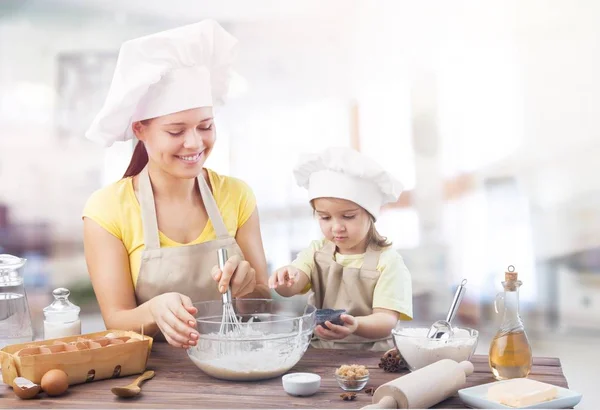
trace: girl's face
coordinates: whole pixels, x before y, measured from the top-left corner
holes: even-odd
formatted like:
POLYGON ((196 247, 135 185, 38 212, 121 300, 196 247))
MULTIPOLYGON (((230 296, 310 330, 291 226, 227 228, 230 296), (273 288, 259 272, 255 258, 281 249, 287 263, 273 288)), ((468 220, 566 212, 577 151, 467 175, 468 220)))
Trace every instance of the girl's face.
POLYGON ((155 118, 151 120, 133 123, 133 129, 139 140, 144 142, 150 160, 159 166, 162 170, 175 177, 183 179, 195 178, 201 173, 202 168, 214 145, 216 136, 212 111, 212 107, 200 107, 155 118))
POLYGON ((313 206, 318 218, 321 230, 325 237, 337 246, 339 253, 344 254, 356 254, 365 253, 367 246, 367 237, 371 223, 371 218, 367 211, 355 203, 347 200, 334 198, 318 198, 313 201, 313 206))

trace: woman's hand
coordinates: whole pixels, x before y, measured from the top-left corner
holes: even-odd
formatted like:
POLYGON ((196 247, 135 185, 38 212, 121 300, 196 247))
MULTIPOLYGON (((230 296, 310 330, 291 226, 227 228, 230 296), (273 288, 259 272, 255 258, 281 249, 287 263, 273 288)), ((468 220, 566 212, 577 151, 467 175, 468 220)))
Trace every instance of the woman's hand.
POLYGON ((358 319, 353 316, 346 314, 342 314, 340 317, 344 324, 345 325, 336 325, 328 321, 324 322, 328 329, 327 329, 320 325, 315 328, 315 332, 320 338, 328 340, 338 340, 343 339, 350 335, 354 333, 358 327, 358 319))
POLYGON ((149 301, 149 309, 158 327, 164 335, 168 343, 176 347, 188 348, 196 344, 200 334, 195 330, 196 322, 194 315, 198 310, 194 307, 190 298, 179 293, 172 292, 159 295, 149 301))
POLYGON ((213 267, 211 275, 218 284, 219 291, 224 294, 231 285, 231 292, 233 297, 242 297, 253 292, 256 286, 256 274, 255 269, 251 267, 249 262, 244 260, 238 255, 234 255, 227 260, 222 271, 217 265, 213 267))

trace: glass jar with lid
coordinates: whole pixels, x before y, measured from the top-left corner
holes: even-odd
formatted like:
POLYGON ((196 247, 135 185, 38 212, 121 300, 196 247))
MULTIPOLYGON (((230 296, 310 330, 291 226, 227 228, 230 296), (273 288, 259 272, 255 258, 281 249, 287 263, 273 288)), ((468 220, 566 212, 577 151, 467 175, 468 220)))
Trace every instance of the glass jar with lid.
POLYGON ((51 304, 43 309, 45 318, 44 323, 44 339, 52 339, 77 335, 81 334, 81 322, 79 316, 80 308, 69 301, 68 298, 70 294, 69 290, 65 288, 58 288, 53 291, 53 295, 55 299, 51 304))

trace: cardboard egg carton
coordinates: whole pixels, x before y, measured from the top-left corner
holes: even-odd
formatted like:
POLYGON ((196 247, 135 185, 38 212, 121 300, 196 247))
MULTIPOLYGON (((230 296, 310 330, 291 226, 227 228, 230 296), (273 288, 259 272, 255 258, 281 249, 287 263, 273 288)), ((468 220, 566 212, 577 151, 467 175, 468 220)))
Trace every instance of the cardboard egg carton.
POLYGON ((70 385, 141 373, 145 370, 153 342, 152 338, 132 331, 110 330, 101 332, 21 344, 9 345, 0 350, 2 369, 2 376, 4 383, 11 385, 15 377, 23 377, 39 385, 43 375, 48 371, 54 369, 61 369, 67 373, 70 385))

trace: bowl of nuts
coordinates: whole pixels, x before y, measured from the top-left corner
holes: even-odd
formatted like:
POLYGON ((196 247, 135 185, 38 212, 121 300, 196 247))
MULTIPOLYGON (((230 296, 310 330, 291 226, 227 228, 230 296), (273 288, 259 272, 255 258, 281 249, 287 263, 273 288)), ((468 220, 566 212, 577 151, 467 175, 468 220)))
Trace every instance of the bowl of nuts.
POLYGON ((369 379, 369 372, 364 365, 351 364, 353 365, 342 365, 336 370, 335 375, 336 380, 341 388, 346 391, 360 391, 365 387, 369 379))

